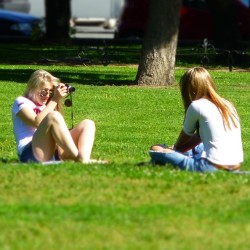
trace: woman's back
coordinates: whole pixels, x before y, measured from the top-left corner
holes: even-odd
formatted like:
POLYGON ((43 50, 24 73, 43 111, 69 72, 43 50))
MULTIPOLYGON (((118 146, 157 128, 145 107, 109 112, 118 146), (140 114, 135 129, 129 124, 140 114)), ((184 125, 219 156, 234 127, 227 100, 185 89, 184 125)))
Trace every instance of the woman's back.
MULTIPOLYGON (((203 98, 192 102, 187 111, 186 115, 183 129, 186 134, 190 135, 194 133, 197 128, 201 139, 204 145, 204 148, 206 155, 204 155, 208 160, 216 164, 227 165, 231 165, 236 164, 243 161, 243 152, 241 136, 241 131, 240 124, 236 113, 234 121, 236 125, 235 127, 231 122, 230 128, 225 127, 222 117, 221 113, 217 107, 207 99, 203 98)), ((232 112, 234 113, 234 108, 229 102, 225 101, 225 105, 229 105, 232 112)))

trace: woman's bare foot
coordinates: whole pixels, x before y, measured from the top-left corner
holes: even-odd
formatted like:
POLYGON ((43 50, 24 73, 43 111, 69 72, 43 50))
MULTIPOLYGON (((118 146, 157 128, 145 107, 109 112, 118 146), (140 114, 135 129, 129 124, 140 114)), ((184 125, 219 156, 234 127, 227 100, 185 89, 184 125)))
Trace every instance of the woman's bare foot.
POLYGON ((166 148, 159 145, 154 145, 152 146, 151 146, 150 150, 164 153, 169 153, 173 151, 171 148, 166 148))

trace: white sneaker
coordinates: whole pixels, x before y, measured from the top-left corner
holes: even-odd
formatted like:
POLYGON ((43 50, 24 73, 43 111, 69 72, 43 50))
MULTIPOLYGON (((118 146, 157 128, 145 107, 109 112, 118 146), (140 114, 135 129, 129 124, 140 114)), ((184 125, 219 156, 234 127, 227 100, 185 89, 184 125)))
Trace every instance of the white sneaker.
POLYGON ((54 160, 50 161, 42 162, 40 163, 44 165, 56 164, 60 164, 64 162, 64 161, 59 160, 61 161, 52 161, 54 160))
POLYGON ((109 161, 103 160, 90 159, 88 162, 88 164, 107 164, 108 162, 109 161))

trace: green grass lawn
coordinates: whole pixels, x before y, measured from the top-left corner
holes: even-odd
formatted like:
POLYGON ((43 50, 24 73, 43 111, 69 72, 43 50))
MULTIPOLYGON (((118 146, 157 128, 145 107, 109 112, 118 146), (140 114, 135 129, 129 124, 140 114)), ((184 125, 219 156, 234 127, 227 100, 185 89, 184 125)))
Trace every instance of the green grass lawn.
MULTIPOLYGON (((236 175, 224 172, 213 174, 188 173, 174 170, 170 167, 137 166, 141 162, 149 161, 148 148, 155 143, 166 143, 170 145, 175 142, 183 122, 183 107, 177 83, 170 87, 138 87, 133 84, 137 69, 135 66, 77 66, 21 64, 0 64, 0 113, 1 117, 0 148, 0 249, 23 250, 36 250, 125 249, 142 249, 146 250, 157 249, 210 249, 249 249, 250 245, 249 235, 250 231, 250 175, 236 175), (23 92, 29 76, 33 71, 42 67, 76 88, 73 98, 74 123, 88 117, 96 122, 97 131, 93 154, 93 158, 110 160, 108 165, 83 165, 79 163, 64 163, 56 165, 20 164, 17 159, 11 121, 11 107, 15 98, 23 92)), ((250 74, 246 72, 211 71, 221 95, 235 103, 241 119, 245 159, 241 170, 250 170, 250 116, 250 74)), ((65 115, 69 128, 71 125, 71 108, 65 107, 65 115)), ((185 69, 176 69, 176 83, 180 78, 185 69)))

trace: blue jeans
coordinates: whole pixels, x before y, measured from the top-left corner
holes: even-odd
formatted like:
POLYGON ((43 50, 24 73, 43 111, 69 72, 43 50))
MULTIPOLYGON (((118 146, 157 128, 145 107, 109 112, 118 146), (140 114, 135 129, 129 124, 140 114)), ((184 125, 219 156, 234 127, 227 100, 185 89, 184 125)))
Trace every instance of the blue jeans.
POLYGON ((170 153, 166 153, 155 151, 150 150, 149 153, 151 157, 151 161, 153 164, 157 164, 164 165, 168 163, 172 165, 176 168, 183 170, 197 172, 215 172, 219 170, 211 164, 207 159, 201 157, 204 147, 202 143, 201 143, 192 149, 184 153, 180 153, 176 151, 174 151, 170 153))

